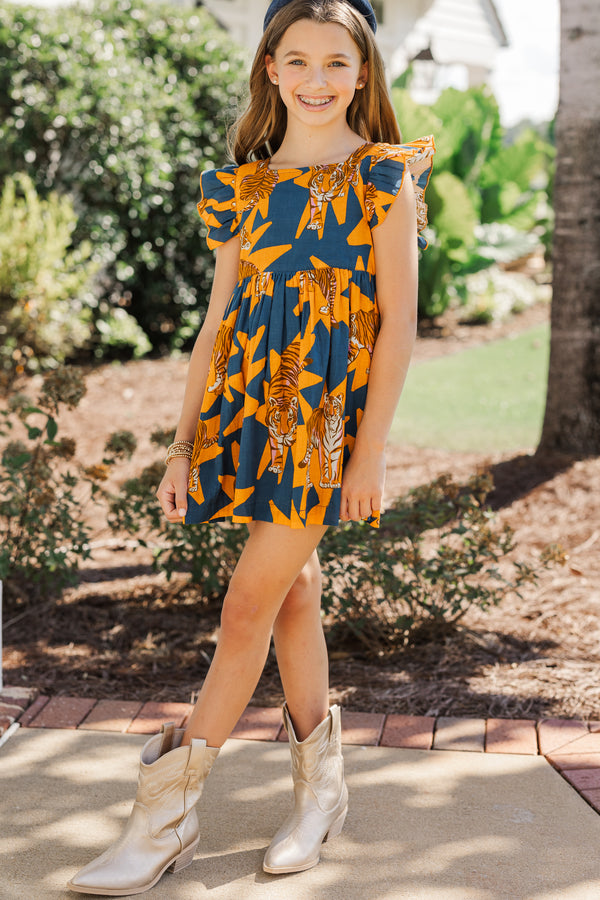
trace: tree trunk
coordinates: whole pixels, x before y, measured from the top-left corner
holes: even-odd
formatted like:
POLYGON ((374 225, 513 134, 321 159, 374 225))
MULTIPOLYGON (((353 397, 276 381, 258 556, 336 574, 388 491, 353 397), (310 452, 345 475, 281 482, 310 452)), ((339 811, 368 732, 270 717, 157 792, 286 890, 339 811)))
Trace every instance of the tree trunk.
POLYGON ((551 341, 547 399, 543 429, 538 453, 562 452, 580 457, 600 454, 600 3, 596 0, 561 0, 561 40, 560 95, 556 126, 557 162, 554 203, 556 217, 553 250, 553 295, 551 315, 551 341))

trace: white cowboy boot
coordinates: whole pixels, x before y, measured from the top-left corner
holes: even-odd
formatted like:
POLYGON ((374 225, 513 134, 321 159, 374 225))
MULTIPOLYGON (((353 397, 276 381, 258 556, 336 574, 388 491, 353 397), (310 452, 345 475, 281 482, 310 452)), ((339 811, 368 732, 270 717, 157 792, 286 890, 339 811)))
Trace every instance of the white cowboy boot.
POLYGON ((341 749, 341 727, 340 708, 336 705, 331 708, 325 720, 318 725, 307 739, 301 742, 297 741, 287 707, 284 703, 283 712, 284 724, 289 737, 292 760, 292 775, 294 783, 294 810, 275 836, 266 852, 263 865, 264 871, 275 874, 303 871, 319 863, 321 843, 341 832, 347 812, 348 794, 344 780, 343 761, 341 749))
POLYGON ((195 806, 201 795, 204 783, 220 749, 207 747, 205 740, 193 740, 189 746, 180 747, 183 731, 169 723, 162 726, 161 732, 147 741, 141 753, 137 793, 129 819, 121 837, 100 856, 80 870, 67 885, 71 890, 83 893, 118 896, 142 893, 155 885, 166 870, 176 872, 191 863, 199 840, 199 823, 195 806))

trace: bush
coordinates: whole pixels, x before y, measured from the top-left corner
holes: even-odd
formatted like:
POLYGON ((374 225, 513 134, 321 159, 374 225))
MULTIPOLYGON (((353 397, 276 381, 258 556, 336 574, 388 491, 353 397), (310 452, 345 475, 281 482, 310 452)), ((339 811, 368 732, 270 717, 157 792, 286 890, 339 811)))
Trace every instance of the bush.
MULTIPOLYGON (((96 3, 37 9, 6 5, 1 8, 0 41, 0 179, 25 166, 39 192, 54 190, 71 195, 79 217, 73 241, 91 240, 95 257, 103 266, 102 293, 92 315, 102 322, 118 308, 130 311, 157 348, 180 347, 197 329, 213 271, 213 256, 200 239, 197 210, 199 172, 209 164, 220 165, 225 159, 225 132, 241 92, 244 55, 204 10, 188 10, 139 0, 100 0, 96 3)), ((107 348, 100 339, 95 350, 100 356, 107 348)))
POLYGON ((434 162, 434 173, 427 191, 430 225, 426 233, 430 245, 421 258, 419 270, 419 315, 424 318, 434 318, 442 314, 451 303, 465 303, 468 295, 467 276, 496 264, 511 263, 542 246, 547 249, 550 243, 553 223, 551 204, 554 150, 551 144, 532 129, 525 129, 509 142, 500 124, 497 103, 487 88, 474 88, 464 92, 446 88, 431 107, 421 107, 413 102, 407 89, 395 87, 393 91, 394 104, 405 139, 414 138, 421 134, 435 133, 437 150, 434 162), (502 240, 497 242, 498 228, 492 228, 490 223, 500 223, 502 240))
MULTIPOLYGON (((451 631, 471 607, 487 608, 500 602, 503 596, 538 578, 534 567, 521 562, 508 563, 502 575, 497 564, 512 553, 514 546, 512 530, 494 526, 492 513, 485 507, 485 500, 493 485, 490 475, 475 476, 464 486, 459 486, 447 475, 400 498, 386 513, 380 530, 353 523, 328 529, 318 550, 323 564, 323 609, 330 618, 330 640, 354 639, 373 652, 381 653, 443 631, 451 631)), ((115 530, 142 535, 142 545, 151 538, 155 545, 154 566, 170 578, 175 571, 186 570, 208 599, 222 598, 246 538, 246 528, 226 522, 185 527, 165 522, 154 494, 164 469, 161 462, 147 467, 139 477, 127 481, 111 504, 110 525, 115 530)), ((167 446, 173 435, 158 432, 152 439, 167 446)), ((559 556, 558 552, 550 551, 540 559, 540 566, 559 556)))
MULTIPOLYGON (((137 535, 139 544, 145 546, 152 542, 154 557, 154 569, 165 572, 169 580, 176 571, 189 571, 191 581, 200 585, 207 599, 215 599, 223 596, 247 535, 246 528, 228 523, 206 523, 185 527, 178 523, 170 523, 165 519, 156 497, 156 490, 164 473, 163 461, 158 461, 144 468, 139 476, 126 481, 121 487, 118 495, 111 499, 108 523, 114 531, 137 535)), ((174 431, 155 431, 150 438, 157 445, 167 447, 174 438, 174 431)))
POLYGON ((102 483, 107 479, 111 467, 118 459, 130 456, 135 448, 135 439, 130 432, 117 432, 108 439, 101 462, 85 467, 75 463, 76 442, 69 437, 57 438, 58 428, 56 416, 61 406, 75 409, 85 392, 85 382, 79 369, 62 367, 46 376, 36 404, 25 393, 15 393, 9 399, 7 407, 0 411, 0 437, 7 438, 0 460, 0 579, 6 584, 8 600, 36 600, 42 593, 54 596, 64 586, 76 580, 79 562, 90 556, 89 529, 84 520, 85 499, 98 500, 106 494, 102 483))
POLYGON ((90 312, 90 281, 99 266, 90 259, 91 247, 88 241, 69 251, 77 219, 70 200, 53 192, 43 201, 39 198, 31 179, 25 173, 6 178, 0 202, 0 366, 6 374, 33 371, 49 365, 54 366, 88 342, 92 330, 90 312))
POLYGON ((537 580, 537 568, 562 559, 560 549, 550 548, 543 553, 536 567, 511 559, 515 538, 509 526, 498 527, 494 524, 493 514, 484 504, 493 486, 491 475, 483 474, 472 477, 465 486, 460 486, 447 475, 416 489, 396 501, 386 512, 380 532, 353 523, 328 531, 320 546, 324 572, 323 607, 331 616, 333 637, 351 637, 378 654, 409 643, 414 643, 452 631, 471 607, 484 610, 499 603, 505 595, 537 580), (503 572, 497 565, 504 560, 503 572))

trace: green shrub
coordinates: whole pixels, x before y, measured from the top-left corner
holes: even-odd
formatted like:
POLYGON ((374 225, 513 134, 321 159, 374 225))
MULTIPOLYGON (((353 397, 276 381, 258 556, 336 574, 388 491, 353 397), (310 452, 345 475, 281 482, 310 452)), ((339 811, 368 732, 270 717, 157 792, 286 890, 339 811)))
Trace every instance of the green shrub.
POLYGON ((513 532, 508 526, 494 525, 493 514, 484 504, 493 486, 491 476, 483 474, 472 477, 466 485, 460 486, 448 475, 415 489, 395 502, 386 512, 379 532, 354 523, 328 531, 320 547, 324 573, 323 606, 333 621, 332 638, 353 637, 373 652, 382 653, 398 646, 449 633, 472 606, 484 610, 499 603, 508 592, 517 592, 525 584, 537 581, 537 568, 562 558, 560 549, 548 548, 535 566, 514 560, 511 555, 515 547, 513 532))
POLYGON ((434 318, 442 314, 451 303, 465 303, 468 296, 467 276, 497 263, 511 263, 543 245, 547 249, 550 243, 553 224, 551 205, 554 147, 533 129, 525 129, 509 143, 500 124, 497 102, 486 87, 461 92, 451 88, 443 91, 432 107, 421 107, 412 100, 408 90, 396 87, 392 90, 394 103, 405 140, 433 132, 436 139, 434 173, 427 191, 430 225, 426 233, 430 245, 419 262, 419 315, 424 318, 434 318))
MULTIPOLYGON (((330 640, 357 639, 370 650, 380 653, 442 631, 450 631, 472 606, 485 609, 500 602, 508 591, 517 591, 523 584, 537 580, 536 568, 521 562, 506 563, 502 574, 497 565, 514 550, 513 533, 508 527, 495 527, 492 514, 484 505, 493 484, 489 475, 476 476, 461 488, 448 475, 413 491, 393 504, 386 512, 380 530, 353 523, 328 529, 318 550, 323 564, 323 609, 329 616, 330 640)), ((112 502, 109 523, 114 530, 141 535, 140 544, 153 544, 155 568, 171 577, 175 571, 187 571, 208 599, 222 598, 246 538, 246 528, 228 523, 203 524, 186 527, 166 522, 154 495, 164 469, 161 461, 147 467, 139 477, 127 481, 112 502)), ((152 436, 155 443, 168 445, 173 434, 160 432, 152 436)), ((558 556, 552 551, 541 558, 539 566, 558 556)))
POLYGON ((64 586, 76 580, 79 562, 90 556, 89 529, 84 520, 86 499, 98 500, 106 494, 103 484, 117 459, 129 457, 135 448, 135 439, 130 432, 117 432, 108 439, 101 462, 85 467, 75 462, 76 442, 70 437, 57 438, 58 428, 56 416, 61 406, 75 409, 85 392, 85 384, 81 371, 74 367, 61 367, 46 376, 36 403, 25 393, 15 393, 9 399, 6 408, 0 410, 0 438, 5 439, 0 460, 0 579, 5 583, 9 600, 33 601, 43 593, 53 596, 64 586))
POLYGON ((6 179, 0 201, 0 366, 5 372, 23 373, 60 362, 87 343, 92 330, 90 311, 90 281, 99 266, 91 260, 91 247, 88 241, 69 250, 77 218, 69 199, 51 192, 45 200, 40 199, 29 176, 18 174, 6 179))
MULTIPOLYGON (((40 191, 56 190, 72 196, 79 218, 73 241, 90 240, 103 267, 102 291, 93 319, 105 320, 116 307, 130 311, 157 348, 177 347, 197 329, 213 271, 213 256, 200 238, 197 210, 199 172, 208 164, 222 164, 225 157, 225 133, 241 92, 244 54, 204 10, 192 10, 139 0, 100 0, 92 5, 76 4, 49 9, 2 5, 0 13, 0 178, 25 167, 40 191)), ((99 356, 108 348, 100 339, 96 348, 99 356)))
MULTIPOLYGON (((169 580, 176 571, 188 571, 192 581, 201 586, 206 598, 213 599, 223 596, 247 536, 246 528, 228 523, 206 523, 184 527, 178 523, 168 523, 156 498, 156 491, 164 473, 164 464, 160 460, 146 467, 139 476, 126 481, 111 501, 108 520, 112 530, 136 535, 141 546, 152 544, 155 570, 165 572, 169 580)), ((167 447, 174 438, 174 431, 163 430, 152 433, 151 440, 157 445, 167 447)))

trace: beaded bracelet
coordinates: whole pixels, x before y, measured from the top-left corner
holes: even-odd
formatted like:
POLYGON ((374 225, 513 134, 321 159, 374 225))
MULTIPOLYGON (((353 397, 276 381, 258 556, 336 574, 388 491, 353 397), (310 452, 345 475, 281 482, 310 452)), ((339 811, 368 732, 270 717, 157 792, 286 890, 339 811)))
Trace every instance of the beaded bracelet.
POLYGON ((180 457, 186 458, 191 460, 193 453, 193 442, 182 440, 180 441, 175 441, 168 447, 165 459, 165 465, 168 465, 173 458, 180 457))

